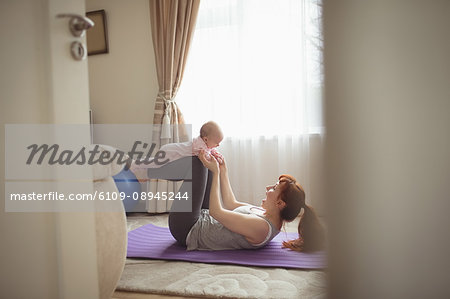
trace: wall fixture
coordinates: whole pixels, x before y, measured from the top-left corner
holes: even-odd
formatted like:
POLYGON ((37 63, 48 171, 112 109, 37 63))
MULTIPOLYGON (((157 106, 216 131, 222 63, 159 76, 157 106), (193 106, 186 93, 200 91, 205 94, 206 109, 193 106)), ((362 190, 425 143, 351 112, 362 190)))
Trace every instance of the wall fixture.
POLYGON ((96 11, 91 11, 86 13, 87 16, 94 21, 96 25, 93 29, 88 31, 87 36, 87 43, 88 55, 95 55, 100 54, 109 53, 108 34, 106 16, 105 10, 98 10, 96 11))

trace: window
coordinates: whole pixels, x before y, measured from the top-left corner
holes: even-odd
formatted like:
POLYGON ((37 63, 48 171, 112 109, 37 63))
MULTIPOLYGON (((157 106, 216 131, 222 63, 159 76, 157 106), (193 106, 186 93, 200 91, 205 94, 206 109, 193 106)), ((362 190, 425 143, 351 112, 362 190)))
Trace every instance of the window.
POLYGON ((302 135, 322 132, 322 44, 320 19, 321 7, 317 0, 202 0, 200 6, 196 28, 191 46, 184 76, 177 99, 187 123, 193 124, 194 136, 202 123, 208 120, 214 120, 220 124, 227 137, 238 138, 281 135, 302 135))

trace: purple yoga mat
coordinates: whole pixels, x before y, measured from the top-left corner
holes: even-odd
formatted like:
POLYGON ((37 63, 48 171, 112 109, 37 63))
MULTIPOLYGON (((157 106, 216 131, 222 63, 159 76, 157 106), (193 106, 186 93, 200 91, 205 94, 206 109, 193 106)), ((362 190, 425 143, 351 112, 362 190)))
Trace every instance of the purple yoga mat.
POLYGON ((282 241, 297 238, 297 234, 280 232, 275 238, 264 247, 256 250, 244 250, 198 251, 186 251, 186 248, 178 244, 171 234, 168 228, 156 226, 152 224, 147 224, 128 233, 127 257, 132 258, 146 258, 166 260, 177 260, 207 263, 219 263, 243 265, 271 267, 311 269, 321 269, 326 268, 326 255, 324 251, 309 253, 301 253, 286 249, 281 248, 282 241))

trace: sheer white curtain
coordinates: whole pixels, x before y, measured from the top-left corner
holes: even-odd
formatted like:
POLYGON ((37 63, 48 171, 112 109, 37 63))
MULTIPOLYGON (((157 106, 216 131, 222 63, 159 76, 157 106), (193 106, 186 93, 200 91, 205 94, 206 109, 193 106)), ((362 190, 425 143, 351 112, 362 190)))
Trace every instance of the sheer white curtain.
POLYGON ((310 147, 311 138, 321 138, 323 133, 321 92, 322 88, 320 20, 320 4, 312 0, 202 0, 183 84, 180 89, 177 100, 185 115, 186 123, 192 123, 195 136, 203 121, 214 120, 220 124, 226 136, 219 149, 226 157, 230 170, 232 185, 239 200, 259 204, 265 193, 264 187, 276 181, 279 174, 288 173, 296 177, 310 195, 311 170, 310 147))

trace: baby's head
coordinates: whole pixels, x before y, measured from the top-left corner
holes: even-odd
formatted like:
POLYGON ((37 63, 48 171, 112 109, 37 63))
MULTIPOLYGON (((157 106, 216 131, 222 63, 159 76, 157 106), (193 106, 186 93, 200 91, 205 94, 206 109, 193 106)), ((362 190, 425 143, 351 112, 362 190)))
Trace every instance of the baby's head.
POLYGON ((212 121, 210 121, 202 125, 200 131, 200 136, 207 146, 209 148, 214 148, 219 146, 221 141, 223 140, 223 134, 218 124, 212 121))

